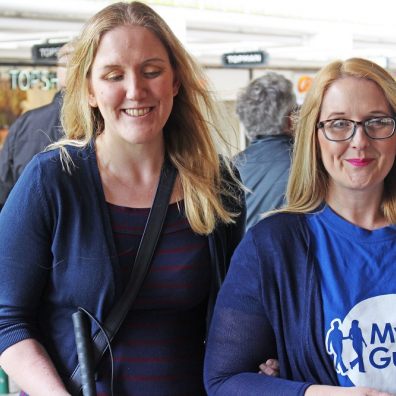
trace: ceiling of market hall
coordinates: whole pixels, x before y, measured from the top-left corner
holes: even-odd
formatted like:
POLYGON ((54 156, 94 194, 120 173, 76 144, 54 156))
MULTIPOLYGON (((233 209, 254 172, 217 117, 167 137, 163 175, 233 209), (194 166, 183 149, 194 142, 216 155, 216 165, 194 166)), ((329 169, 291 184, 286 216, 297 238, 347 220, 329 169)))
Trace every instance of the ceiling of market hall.
MULTIPOLYGON (((265 51, 268 55, 268 66, 290 68, 317 68, 333 59, 357 56, 371 59, 392 70, 396 70, 396 31, 394 21, 396 3, 385 0, 377 0, 374 7, 366 2, 354 0, 333 0, 325 3, 311 0, 269 0, 265 1, 237 0, 213 1, 205 0, 183 0, 179 1, 144 1, 155 9, 169 24, 188 49, 204 66, 222 66, 222 54, 232 52, 265 51)), ((31 46, 37 44, 63 42, 76 36, 87 19, 97 11, 114 1, 96 0, 0 0, 0 63, 15 62, 31 62, 31 46)))

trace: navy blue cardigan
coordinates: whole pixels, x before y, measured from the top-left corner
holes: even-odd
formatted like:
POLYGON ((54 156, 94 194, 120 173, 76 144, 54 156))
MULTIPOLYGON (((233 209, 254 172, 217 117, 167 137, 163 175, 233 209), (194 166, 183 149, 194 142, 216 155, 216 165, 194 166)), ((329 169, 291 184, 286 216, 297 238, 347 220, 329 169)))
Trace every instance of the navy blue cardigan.
POLYGON ((322 304, 320 286, 315 267, 309 230, 306 223, 304 215, 290 214, 277 214, 261 221, 247 233, 235 252, 225 281, 219 293, 207 342, 205 368, 205 380, 208 394, 229 396, 240 395, 259 396, 303 395, 309 384, 338 385, 331 359, 326 352, 325 347, 322 304), (274 357, 278 358, 280 365, 280 378, 257 374, 257 367, 261 362, 274 357))
MULTIPOLYGON (((120 297, 121 274, 118 270, 118 259, 108 211, 101 182, 94 149, 90 147, 83 149, 67 147, 75 165, 71 174, 62 169, 58 149, 36 155, 25 170, 12 191, 0 215, 0 353, 15 343, 28 338, 36 338, 45 346, 62 378, 66 379, 77 363, 71 316, 80 305, 92 313, 99 321, 103 321, 116 300, 120 297)), ((219 224, 213 233, 208 237, 213 275, 211 303, 225 275, 232 253, 244 233, 245 209, 229 202, 225 197, 225 204, 242 213, 234 225, 219 224)), ((212 309, 210 305, 208 311, 210 315, 212 309)), ((93 326, 93 333, 98 330, 93 326)))

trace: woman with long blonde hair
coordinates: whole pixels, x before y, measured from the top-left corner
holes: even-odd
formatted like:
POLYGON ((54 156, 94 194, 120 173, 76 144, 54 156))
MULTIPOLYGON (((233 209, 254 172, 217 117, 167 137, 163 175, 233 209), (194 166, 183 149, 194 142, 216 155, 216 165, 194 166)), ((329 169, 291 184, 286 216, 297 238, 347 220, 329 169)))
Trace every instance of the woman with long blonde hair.
MULTIPOLYGON (((69 65, 63 111, 63 125, 66 137, 33 159, 10 196, 0 216, 0 364, 27 394, 41 396, 68 395, 67 382, 77 363, 71 315, 80 307, 91 313, 99 323, 104 321, 125 288, 152 203, 163 165, 167 163, 177 171, 163 228, 146 278, 133 305, 112 342, 114 361, 114 395, 205 395, 202 378, 205 333, 217 291, 224 277, 233 251, 243 234, 245 210, 239 182, 224 156, 220 157, 215 142, 224 142, 216 108, 199 69, 164 21, 149 7, 139 2, 112 4, 96 14, 87 22, 80 36, 74 43, 74 51, 69 65)), ((109 396, 112 386, 110 362, 107 353, 101 361, 96 378, 97 394, 109 396)), ((99 331, 94 324, 91 330, 93 336, 99 331)))
MULTIPOLYGON (((395 165, 396 147, 396 82, 388 72, 369 60, 354 58, 330 63, 318 72, 301 108, 296 129, 294 152, 287 193, 288 203, 284 208, 271 213, 248 232, 235 252, 225 281, 219 293, 207 345, 205 368, 206 387, 209 395, 237 395, 262 396, 293 395, 318 396, 355 395, 388 396, 396 393, 395 366, 392 362, 394 343, 392 323, 396 323, 395 305, 396 301, 396 211, 395 165), (257 374, 256 364, 269 358, 276 358, 279 366, 278 376, 257 374)), ((264 370, 271 374, 277 374, 276 370, 264 370)))

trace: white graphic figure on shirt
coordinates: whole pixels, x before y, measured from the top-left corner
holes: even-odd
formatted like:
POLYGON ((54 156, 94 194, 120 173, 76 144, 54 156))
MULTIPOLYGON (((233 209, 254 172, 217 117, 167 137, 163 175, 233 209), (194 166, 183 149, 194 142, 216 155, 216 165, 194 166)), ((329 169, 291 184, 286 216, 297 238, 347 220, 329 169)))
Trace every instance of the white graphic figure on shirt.
POLYGON ((348 377, 354 386, 368 386, 384 391, 396 393, 396 294, 388 294, 369 298, 360 302, 349 311, 343 320, 339 318, 333 319, 326 334, 326 351, 333 357, 335 370, 341 377, 348 377))
POLYGON ((341 330, 339 329, 341 321, 337 318, 331 322, 331 329, 327 333, 327 337, 326 341, 327 351, 330 355, 334 355, 334 367, 336 368, 336 372, 342 375, 344 375, 348 369, 346 367, 342 359, 343 344, 343 340, 349 338, 344 336, 341 330))

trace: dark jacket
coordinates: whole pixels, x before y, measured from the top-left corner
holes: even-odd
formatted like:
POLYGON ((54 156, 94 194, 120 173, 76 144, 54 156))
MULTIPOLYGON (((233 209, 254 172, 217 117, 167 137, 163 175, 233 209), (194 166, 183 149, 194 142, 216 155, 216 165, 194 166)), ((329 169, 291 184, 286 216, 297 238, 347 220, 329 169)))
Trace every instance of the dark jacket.
POLYGON ((2 207, 11 190, 21 174, 26 165, 36 153, 40 152, 51 143, 56 141, 61 137, 62 133, 60 118, 60 111, 62 104, 62 96, 59 91, 54 97, 53 101, 49 104, 29 111, 20 116, 11 126, 3 147, 0 151, 0 208, 2 207))
MULTIPOLYGON (((75 165, 71 175, 62 169, 58 150, 37 154, 27 167, 13 189, 0 215, 0 315, 0 354, 8 347, 26 338, 36 338, 45 345, 61 376, 66 379, 77 363, 71 316, 80 305, 90 312, 102 323, 121 293, 121 274, 118 268, 118 258, 94 149, 90 147, 84 149, 70 148, 69 152, 75 165)), ((234 225, 218 224, 216 230, 208 237, 214 279, 208 312, 211 312, 216 292, 226 272, 231 255, 244 232, 244 207, 232 204, 234 210, 242 213, 234 225)), ((93 325, 92 333, 98 329, 93 325)))
POLYGON ((251 142, 251 144, 235 158, 235 163, 240 173, 243 184, 250 190, 246 192, 247 219, 246 228, 248 229, 260 220, 260 215, 267 211, 279 208, 285 203, 285 195, 289 174, 289 170, 291 161, 292 141, 291 137, 282 133, 282 135, 264 136, 257 140, 251 142))

